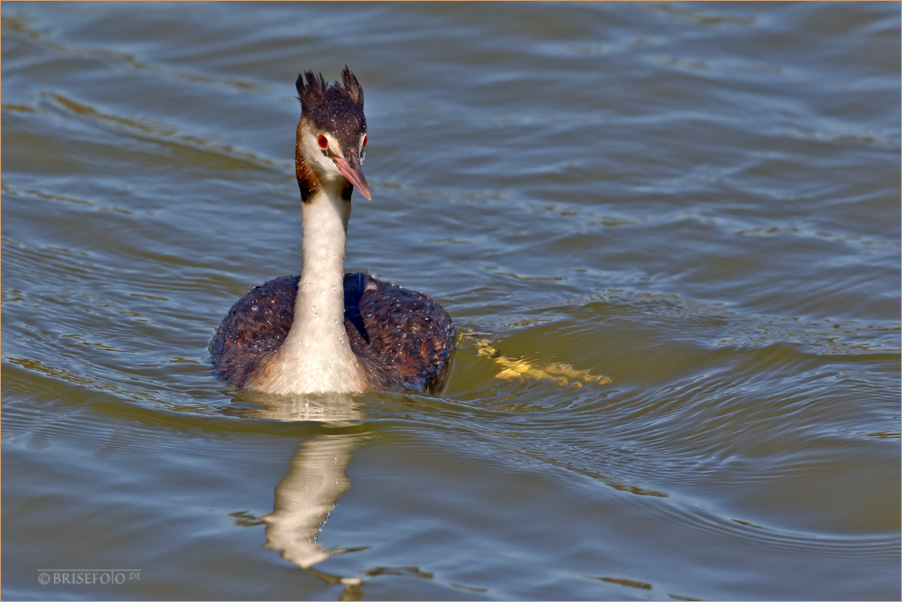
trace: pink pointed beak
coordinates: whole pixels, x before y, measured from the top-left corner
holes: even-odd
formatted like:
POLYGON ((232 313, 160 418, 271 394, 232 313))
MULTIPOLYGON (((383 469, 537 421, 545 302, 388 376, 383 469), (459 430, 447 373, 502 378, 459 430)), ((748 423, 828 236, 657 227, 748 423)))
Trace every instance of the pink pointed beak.
POLYGON ((335 156, 332 157, 339 171, 367 200, 372 200, 371 193, 364 175, 359 161, 353 154, 349 160, 335 156))

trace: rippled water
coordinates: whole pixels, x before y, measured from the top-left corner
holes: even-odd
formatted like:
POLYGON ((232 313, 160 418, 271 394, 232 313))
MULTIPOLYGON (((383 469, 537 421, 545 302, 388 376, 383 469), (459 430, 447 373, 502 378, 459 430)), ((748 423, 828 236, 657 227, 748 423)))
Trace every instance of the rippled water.
POLYGON ((898 599, 900 592, 900 20, 898 4, 106 4, 4 4, 2 17, 3 589, 4 598, 221 598, 898 599), (440 398, 376 392, 353 398, 276 399, 233 390, 212 378, 205 347, 229 305, 253 285, 300 269, 299 202, 292 166, 298 71, 312 68, 333 79, 347 62, 365 87, 370 140, 366 171, 374 201, 355 200, 346 268, 373 272, 439 299, 464 331, 449 387, 440 398), (61 584, 48 569, 138 569, 122 584, 61 584))

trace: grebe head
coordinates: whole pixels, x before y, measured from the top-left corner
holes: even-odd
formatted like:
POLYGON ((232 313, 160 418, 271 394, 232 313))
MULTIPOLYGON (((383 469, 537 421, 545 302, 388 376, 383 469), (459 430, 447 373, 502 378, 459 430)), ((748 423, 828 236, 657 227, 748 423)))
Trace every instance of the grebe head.
MULTIPOLYGON (((342 82, 326 82, 321 74, 317 75, 309 71, 299 75, 295 84, 302 107, 302 114, 298 125, 296 159, 299 182, 303 190, 305 185, 326 184, 352 185, 366 198, 371 200, 371 194, 361 166, 364 159, 367 140, 363 90, 354 74, 346 66, 342 72, 342 82), (301 179, 315 177, 319 182, 306 182, 301 179), (302 161, 312 172, 302 169, 302 161)), ((350 199, 350 187, 346 197, 350 199)))

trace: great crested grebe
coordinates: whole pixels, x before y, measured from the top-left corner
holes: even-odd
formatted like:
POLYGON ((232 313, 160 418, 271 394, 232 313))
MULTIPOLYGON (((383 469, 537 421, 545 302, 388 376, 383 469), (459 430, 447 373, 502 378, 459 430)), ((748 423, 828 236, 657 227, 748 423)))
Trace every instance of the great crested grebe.
POLYGON ((220 325, 209 347, 216 374, 228 383, 263 392, 278 394, 328 393, 353 393, 371 389, 404 389, 437 393, 445 386, 456 342, 455 325, 446 311, 430 297, 360 273, 344 274, 345 247, 352 192, 356 188, 367 200, 372 197, 361 167, 367 141, 363 91, 354 74, 345 66, 341 82, 329 82, 309 71, 298 76, 296 85, 302 110, 296 133, 295 165, 302 203, 302 276, 281 276, 254 288, 232 306, 220 325))

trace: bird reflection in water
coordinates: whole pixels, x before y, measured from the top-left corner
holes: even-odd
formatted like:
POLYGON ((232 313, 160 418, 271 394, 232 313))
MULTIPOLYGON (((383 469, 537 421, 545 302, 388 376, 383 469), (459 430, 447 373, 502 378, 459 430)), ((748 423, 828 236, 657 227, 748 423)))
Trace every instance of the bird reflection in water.
POLYGON ((334 428, 336 432, 311 435, 301 442, 289 463, 289 470, 276 486, 273 512, 260 518, 265 525, 266 548, 279 551, 284 559, 331 584, 345 586, 340 599, 360 599, 361 578, 343 577, 317 570, 312 567, 338 553, 350 552, 357 549, 326 549, 317 539, 327 519, 341 497, 350 487, 347 470, 354 449, 363 437, 362 433, 347 431, 365 417, 353 396, 342 394, 324 394, 299 396, 280 396, 267 403, 268 396, 253 397, 253 401, 261 407, 252 409, 245 408, 233 413, 239 413, 243 416, 288 422, 313 422, 323 426, 324 430, 334 428))

